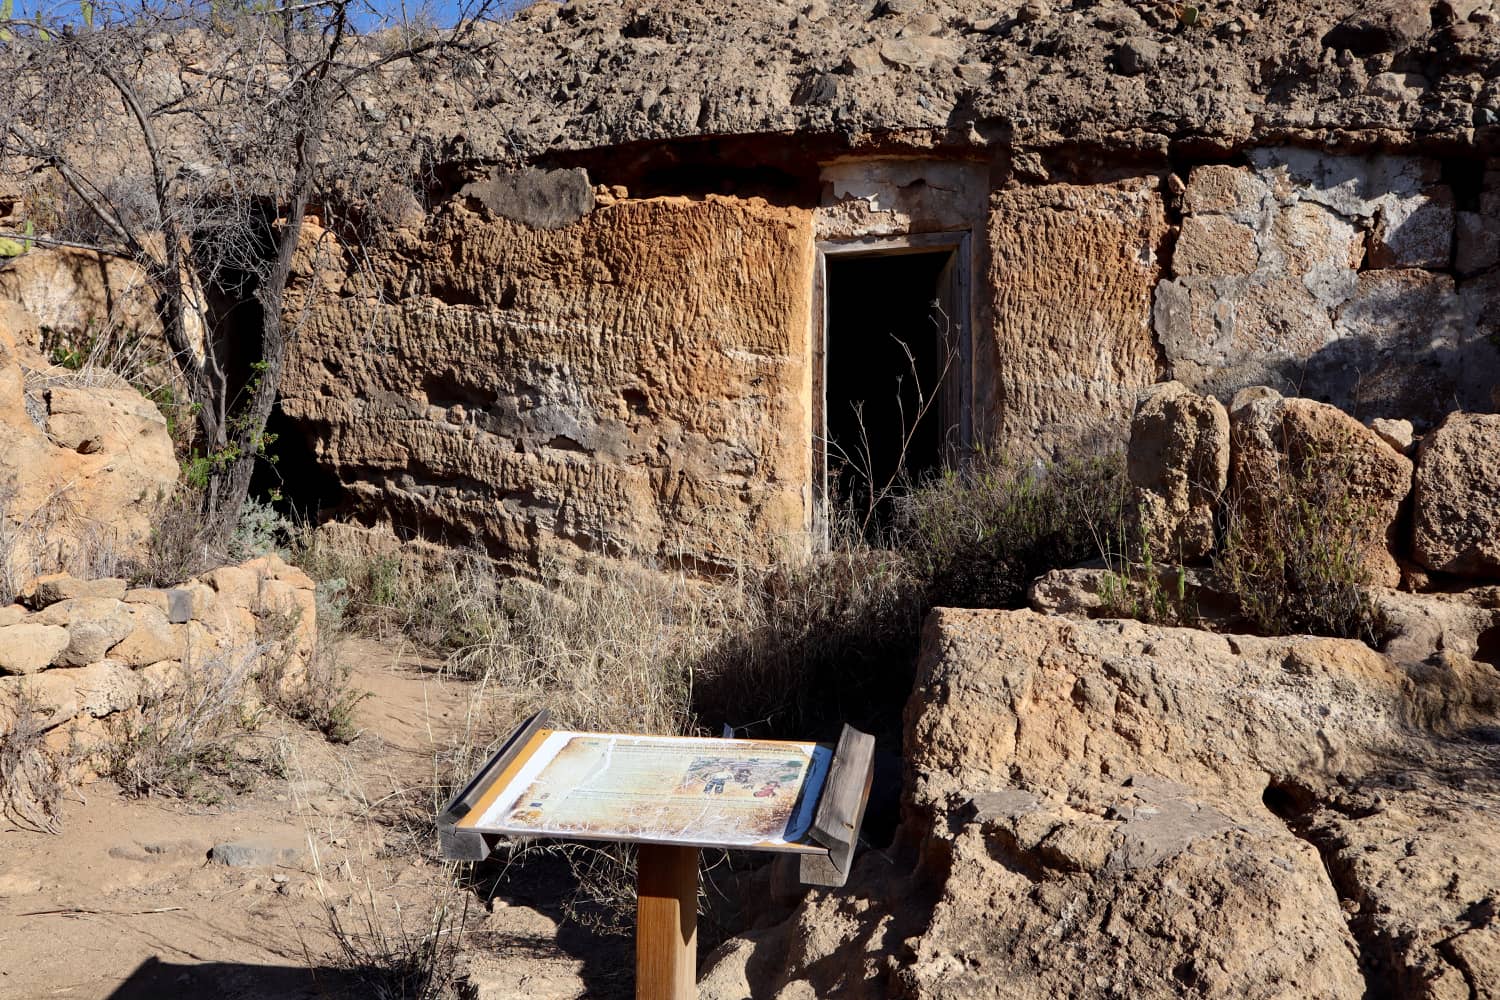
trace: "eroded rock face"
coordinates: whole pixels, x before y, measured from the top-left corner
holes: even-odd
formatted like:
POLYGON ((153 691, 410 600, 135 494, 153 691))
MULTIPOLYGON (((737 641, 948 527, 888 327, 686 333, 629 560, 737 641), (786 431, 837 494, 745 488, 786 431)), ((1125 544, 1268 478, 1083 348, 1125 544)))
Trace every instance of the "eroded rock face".
POLYGON ((1393 587, 1402 579, 1395 553, 1404 549, 1397 535, 1398 514, 1411 489, 1412 463, 1373 431, 1335 407, 1306 399, 1286 399, 1263 387, 1237 395, 1230 412, 1232 440, 1231 501, 1245 533, 1245 545, 1289 544, 1278 536, 1289 490, 1296 488, 1311 502, 1325 504, 1331 525, 1347 531, 1357 549, 1369 584, 1393 587))
MULTIPOLYGON (((163 343, 157 292, 143 268, 128 258, 79 249, 55 247, 34 249, 0 266, 0 299, 11 302, 29 316, 19 339, 30 347, 39 347, 43 329, 66 346, 87 349, 96 337, 116 335, 126 344, 143 338, 152 348, 151 353, 159 353, 163 343)), ((190 309, 186 321, 188 341, 201 351, 204 334, 203 318, 190 309)))
POLYGON ((1371 982, 1401 984, 1403 996, 1438 998, 1483 962, 1498 919, 1489 901, 1500 897, 1500 861, 1483 853, 1500 838, 1500 788, 1490 781, 1454 784, 1453 769, 1493 767, 1500 752, 1468 735, 1494 722, 1500 683, 1493 669, 1458 654, 1413 672, 1356 641, 1228 636, 1128 622, 1080 622, 1029 613, 940 609, 928 621, 916 690, 907 708, 907 807, 896 848, 863 854, 848 890, 807 894, 785 922, 729 942, 707 965, 700 995, 713 998, 756 996, 947 997, 1365 997, 1371 982), (1319 848, 1344 860, 1325 870, 1319 848), (1420 856, 1408 850, 1407 832, 1421 839, 1420 856))
POLYGON ((1424 4, 1404 4, 1395 16, 1374 15, 1371 3, 1227 2, 1190 19, 1170 9, 1103 2, 1074 12, 1048 2, 989 4, 968 0, 873 4, 851 0, 782 5, 724 1, 658 8, 618 2, 532 7, 499 30, 498 52, 478 96, 456 85, 434 88, 413 112, 412 141, 461 132, 474 154, 493 158, 689 137, 794 133, 901 136, 927 129, 950 135, 999 131, 1023 145, 1117 142, 1141 150, 1184 135, 1232 147, 1261 132, 1307 136, 1339 131, 1365 136, 1456 135, 1500 124, 1495 89, 1486 74, 1498 53, 1493 2, 1451 4, 1438 16, 1424 4), (476 99, 507 114, 474 115, 476 99))
POLYGON ((1164 383, 1141 395, 1131 426, 1126 470, 1131 484, 1129 543, 1149 549, 1157 560, 1192 561, 1206 556, 1214 549, 1216 506, 1227 485, 1230 456, 1229 418, 1225 407, 1212 397, 1194 394, 1179 383, 1164 383))
POLYGON ((349 513, 365 523, 388 522, 411 535, 451 544, 478 543, 514 568, 567 565, 592 555, 629 556, 708 567, 765 559, 789 541, 805 545, 811 420, 807 394, 808 283, 811 265, 810 212, 777 208, 758 200, 660 199, 602 204, 573 223, 542 231, 451 203, 378 257, 377 288, 354 272, 345 297, 317 302, 283 384, 283 408, 314 436, 318 461, 343 480, 349 513))
POLYGON ((992 342, 981 337, 975 348, 975 408, 982 439, 1047 457, 1073 452, 1081 443, 1123 436, 1137 393, 1157 380, 1157 347, 1148 321, 1152 288, 1159 274, 1157 253, 1168 227, 1154 178, 1138 177, 1101 185, 1050 185, 995 192, 987 225, 990 267, 984 287, 993 321, 992 342))
POLYGON ((130 559, 149 538, 154 512, 175 487, 179 471, 165 419, 156 406, 118 378, 102 374, 84 386, 74 373, 48 365, 33 350, 18 344, 6 330, 0 328, 0 430, 7 446, 0 450, 0 516, 7 518, 14 541, 7 550, 11 563, 3 572, 12 588, 32 578, 78 562, 102 561, 107 552, 130 559))
POLYGON ((1470 576, 1500 577, 1500 456, 1500 414, 1455 413, 1423 440, 1419 449, 1416 475, 1414 552, 1418 561, 1431 570, 1470 576))

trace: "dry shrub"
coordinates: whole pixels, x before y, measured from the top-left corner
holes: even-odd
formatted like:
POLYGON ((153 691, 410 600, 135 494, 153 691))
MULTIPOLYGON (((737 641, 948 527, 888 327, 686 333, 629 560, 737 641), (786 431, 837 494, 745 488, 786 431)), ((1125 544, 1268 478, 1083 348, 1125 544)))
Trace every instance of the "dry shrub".
POLYGON ((225 563, 227 554, 218 540, 224 536, 213 529, 213 518, 205 512, 203 491, 184 486, 168 497, 159 498, 143 559, 134 567, 131 576, 141 586, 173 586, 225 563))
POLYGON ((125 792, 138 795, 165 795, 209 803, 221 801, 228 793, 245 791, 253 786, 260 761, 249 756, 243 737, 259 723, 260 699, 256 696, 254 671, 264 650, 258 647, 239 648, 198 663, 184 663, 178 680, 145 704, 139 713, 123 713, 112 727, 112 737, 105 752, 107 772, 125 792))
POLYGON ((292 671, 293 638, 300 625, 301 615, 280 613, 262 609, 257 616, 258 639, 267 652, 258 679, 262 697, 292 719, 320 732, 332 743, 351 743, 360 735, 354 710, 369 694, 350 686, 352 667, 341 659, 337 639, 337 623, 326 623, 320 614, 312 654, 294 675, 292 671))
POLYGON ((716 596, 723 604, 719 634, 705 652, 695 658, 697 710, 714 722, 732 725, 738 735, 832 738, 845 721, 894 739, 899 732, 899 711, 910 689, 921 623, 927 609, 922 585, 902 553, 851 543, 832 551, 765 570, 746 571, 720 587, 716 596))
POLYGON ((1241 612, 1253 628, 1264 634, 1311 634, 1360 639, 1378 645, 1381 627, 1367 590, 1370 578, 1363 559, 1369 543, 1370 510, 1349 493, 1348 464, 1311 458, 1294 466, 1282 459, 1271 484, 1258 484, 1253 505, 1245 496, 1232 499, 1227 508, 1224 531, 1213 561, 1216 584, 1237 600, 1241 612))
POLYGON ((361 986, 360 995, 375 1000, 441 1000, 451 996, 457 980, 461 940, 467 924, 470 894, 451 891, 456 881, 456 867, 444 865, 444 876, 435 898, 414 916, 395 901, 378 894, 367 879, 359 892, 342 904, 333 899, 320 867, 316 882, 338 950, 334 957, 338 967, 361 986))
POLYGON ((34 509, 19 516, 15 510, 16 487, 13 479, 0 479, 0 605, 10 603, 25 584, 39 575, 63 572, 85 579, 132 575, 134 564, 120 548, 118 533, 114 526, 91 520, 80 509, 71 489, 64 486, 53 493, 34 509))
POLYGON ((1023 605, 1028 584, 1047 570, 1074 565, 1099 555, 1100 543, 1121 523, 1125 491, 1123 454, 1112 451, 1067 460, 1050 465, 981 453, 965 471, 946 471, 919 486, 900 502, 894 529, 895 544, 917 577, 923 580, 929 605, 1007 609, 1023 605))
POLYGON ((296 563, 320 583, 320 623, 325 621, 380 638, 398 638, 436 652, 451 653, 482 638, 495 613, 496 579, 492 562, 473 550, 434 551, 427 559, 400 553, 344 549, 326 542, 316 531, 306 530, 294 539, 292 555, 296 563))
POLYGON ((54 752, 46 746, 45 738, 49 728, 48 720, 22 687, 11 709, 0 713, 0 813, 24 828, 52 833, 60 832, 59 807, 67 783, 68 755, 54 752))
POLYGON ((451 655, 450 666, 456 673, 522 695, 521 712, 545 705, 562 725, 591 730, 678 733, 692 730, 693 654, 706 650, 726 625, 723 607, 710 597, 709 588, 681 576, 627 568, 604 570, 570 579, 551 587, 475 574, 471 564, 466 588, 473 603, 455 613, 463 618, 453 631, 473 638, 451 655))

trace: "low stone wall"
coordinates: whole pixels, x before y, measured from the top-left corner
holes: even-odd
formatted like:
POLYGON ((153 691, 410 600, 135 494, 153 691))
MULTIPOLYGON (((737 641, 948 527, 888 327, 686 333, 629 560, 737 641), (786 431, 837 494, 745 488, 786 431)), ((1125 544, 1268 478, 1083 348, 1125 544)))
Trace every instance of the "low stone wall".
POLYGON ((215 569, 176 588, 129 588, 122 579, 81 580, 62 574, 35 579, 25 590, 19 604, 0 608, 0 732, 7 730, 22 710, 43 714, 51 749, 86 749, 105 734, 101 720, 140 709, 191 680, 194 671, 215 660, 244 658, 251 676, 274 670, 276 683, 289 691, 301 682, 314 648, 317 627, 314 583, 306 574, 273 555, 215 569))
POLYGON ((1199 396, 1178 383, 1163 383, 1142 394, 1133 421, 1128 463, 1136 521, 1130 536, 1157 560, 1193 561, 1209 555, 1214 545, 1212 527, 1230 503, 1248 517, 1273 502, 1282 469, 1314 472, 1336 477, 1360 520, 1364 568, 1372 584, 1418 590, 1500 579, 1500 414, 1453 412, 1420 438, 1407 420, 1375 419, 1367 427, 1334 406, 1306 399, 1286 398, 1265 386, 1240 391, 1226 408, 1211 396, 1199 396))

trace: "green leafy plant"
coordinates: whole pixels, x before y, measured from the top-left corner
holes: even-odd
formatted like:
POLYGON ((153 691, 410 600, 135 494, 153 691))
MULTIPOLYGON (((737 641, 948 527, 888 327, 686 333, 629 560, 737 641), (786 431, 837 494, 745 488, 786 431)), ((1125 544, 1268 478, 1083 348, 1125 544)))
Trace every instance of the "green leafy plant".
POLYGON ((1136 538, 1130 540, 1122 523, 1116 537, 1117 545, 1105 546, 1104 559, 1106 568, 1101 578, 1101 611, 1106 616, 1131 618, 1152 623, 1177 625, 1191 623, 1197 615, 1188 594, 1187 569, 1181 560, 1164 563, 1159 561, 1150 540, 1142 528, 1136 538))

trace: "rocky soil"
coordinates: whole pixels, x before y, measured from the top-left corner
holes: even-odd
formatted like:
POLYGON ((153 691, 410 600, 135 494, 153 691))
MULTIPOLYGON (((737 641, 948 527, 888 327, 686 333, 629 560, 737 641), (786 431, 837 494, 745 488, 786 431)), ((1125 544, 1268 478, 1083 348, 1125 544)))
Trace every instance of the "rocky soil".
MULTIPOLYGON (((974 0, 828 0, 651 5, 585 0, 559 5, 537 2, 502 29, 479 84, 443 89, 427 104, 405 101, 396 87, 377 110, 412 139, 443 143, 451 153, 492 160, 670 139, 797 133, 830 137, 842 146, 904 140, 924 144, 1013 144, 1021 153, 1060 146, 1110 145, 1119 150, 1163 150, 1169 142, 1221 150, 1272 137, 1320 137, 1362 146, 1375 142, 1397 148, 1422 140, 1495 143, 1500 112, 1500 12, 1490 0, 1310 4, 1300 0, 1255 3, 1218 0, 1193 5, 1105 0, 981 3, 974 0)), ((1044 171, 1043 159, 1031 159, 1025 168, 1044 171)))
POLYGON ((477 945, 509 972, 524 996, 627 996, 627 943, 559 930, 556 875, 500 883, 492 912, 472 895, 444 895, 445 876, 422 829, 435 754, 449 751, 469 709, 470 685, 438 677, 432 664, 387 645, 350 639, 340 653, 356 665, 352 683, 370 694, 357 708, 360 737, 348 746, 332 745, 307 730, 277 726, 245 737, 267 772, 250 792, 215 805, 123 797, 106 782, 93 783, 68 799, 59 836, 0 826, 0 997, 135 998, 173 997, 224 1000, 287 1000, 371 995, 370 972, 430 931, 435 907, 446 899, 477 945), (331 906, 362 953, 352 961, 342 954, 329 926, 331 906))
POLYGON ((1500 866, 1495 861, 1500 793, 1496 722, 1500 683, 1493 664, 1458 656, 1406 665, 1350 640, 1230 636, 1117 621, 1083 622, 1022 612, 941 610, 927 625, 918 685, 907 708, 906 818, 895 848, 864 853, 848 892, 812 892, 785 917, 728 943, 709 961, 701 992, 706 997, 1336 997, 1474 997, 1494 995, 1500 946, 1500 866))

